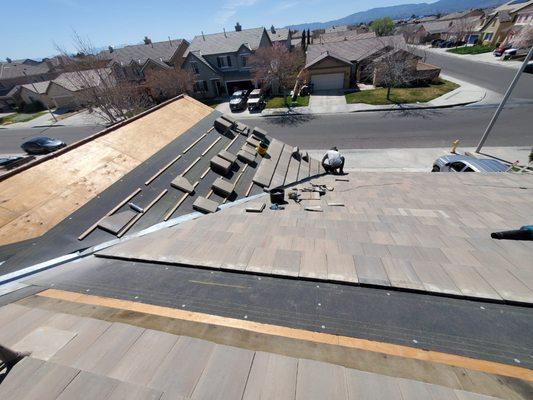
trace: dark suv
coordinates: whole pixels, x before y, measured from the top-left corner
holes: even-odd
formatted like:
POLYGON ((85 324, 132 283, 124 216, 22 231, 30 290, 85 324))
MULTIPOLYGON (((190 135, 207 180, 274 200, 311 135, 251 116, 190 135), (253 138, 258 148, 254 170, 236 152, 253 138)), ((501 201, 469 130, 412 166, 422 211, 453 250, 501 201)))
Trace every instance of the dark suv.
POLYGON ((234 92, 230 99, 230 103, 229 101, 231 111, 237 111, 245 109, 247 105, 248 91, 246 90, 240 90, 235 92, 234 92))

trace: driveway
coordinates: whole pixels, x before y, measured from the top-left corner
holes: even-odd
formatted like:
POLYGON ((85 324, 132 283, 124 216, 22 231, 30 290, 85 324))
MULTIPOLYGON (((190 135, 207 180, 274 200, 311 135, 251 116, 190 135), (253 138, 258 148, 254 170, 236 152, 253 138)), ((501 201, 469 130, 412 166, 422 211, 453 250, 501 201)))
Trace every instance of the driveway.
POLYGON ((341 112, 345 111, 346 107, 346 100, 344 95, 344 91, 332 90, 327 91, 319 91, 314 93, 310 96, 309 107, 312 113, 332 113, 341 112))
POLYGON ((250 112, 247 108, 241 111, 238 111, 234 112, 230 110, 229 101, 226 101, 217 105, 216 110, 221 112, 227 114, 233 115, 236 119, 243 117, 251 117, 256 116, 254 115, 260 116, 262 110, 258 110, 256 111, 250 112))

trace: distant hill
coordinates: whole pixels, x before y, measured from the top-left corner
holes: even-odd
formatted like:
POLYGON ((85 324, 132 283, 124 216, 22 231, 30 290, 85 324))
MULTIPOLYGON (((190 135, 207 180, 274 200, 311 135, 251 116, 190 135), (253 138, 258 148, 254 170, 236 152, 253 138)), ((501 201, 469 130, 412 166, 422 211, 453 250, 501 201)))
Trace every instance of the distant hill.
POLYGON ((385 7, 375 8, 365 11, 355 13, 340 19, 324 22, 307 23, 296 25, 290 25, 289 28, 298 30, 307 29, 318 29, 341 25, 346 25, 364 23, 387 16, 393 19, 403 19, 411 17, 413 15, 421 16, 441 13, 442 14, 478 8, 488 8, 500 5, 507 1, 501 0, 440 0, 432 3, 407 4, 385 7))

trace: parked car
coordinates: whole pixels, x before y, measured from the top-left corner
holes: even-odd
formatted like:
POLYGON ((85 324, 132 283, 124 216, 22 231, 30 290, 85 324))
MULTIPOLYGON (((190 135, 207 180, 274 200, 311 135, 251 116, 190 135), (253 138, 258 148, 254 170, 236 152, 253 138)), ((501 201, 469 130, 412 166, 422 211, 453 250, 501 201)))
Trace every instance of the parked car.
POLYGON ((431 41, 431 46, 434 47, 439 47, 440 43, 444 41, 440 39, 436 39, 431 41))
POLYGON ((437 158, 433 164, 432 172, 506 172, 509 168, 509 166, 497 160, 491 159, 480 159, 465 155, 454 154, 450 155, 447 155, 437 158))
POLYGON ((248 104, 248 110, 251 111, 259 109, 259 110, 263 107, 264 103, 264 97, 262 91, 259 89, 256 89, 252 90, 248 97, 247 106, 248 104))
POLYGON ((533 74, 533 61, 529 61, 524 70, 525 73, 529 73, 533 74))
POLYGON ((503 44, 499 46, 494 50, 493 55, 496 57, 501 57, 504 53, 506 50, 511 48, 511 45, 509 44, 503 44))
POLYGON ((18 164, 25 157, 19 156, 6 156, 4 157, 0 157, 0 169, 8 169, 14 165, 18 164))
POLYGON ((235 92, 234 92, 230 99, 230 103, 229 101, 231 111, 237 111, 245 109, 247 104, 248 91, 246 90, 239 90, 235 92))
POLYGON ((21 148, 29 154, 47 154, 62 148, 66 146, 66 144, 60 140, 52 138, 46 137, 36 137, 22 144, 21 148))

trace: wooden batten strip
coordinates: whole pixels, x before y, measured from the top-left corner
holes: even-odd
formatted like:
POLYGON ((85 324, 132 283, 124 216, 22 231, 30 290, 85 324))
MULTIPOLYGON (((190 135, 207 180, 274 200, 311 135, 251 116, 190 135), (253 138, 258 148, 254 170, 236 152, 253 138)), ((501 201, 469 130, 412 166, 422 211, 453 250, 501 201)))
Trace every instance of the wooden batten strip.
POLYGON ((201 156, 205 156, 218 142, 223 138, 221 137, 219 137, 209 146, 202 152, 201 156))
POLYGON ((188 147, 184 150, 182 154, 185 154, 190 150, 197 144, 205 137, 207 136, 207 133, 205 133, 202 135, 188 147))
POLYGON ((82 240, 86 237, 93 231, 97 228, 98 225, 104 218, 113 214, 127 203, 143 189, 139 188, 138 188, 123 200, 116 206, 102 217, 96 222, 92 225, 78 237, 78 240, 82 240))
POLYGON ((183 195, 178 201, 167 213, 164 217, 164 221, 167 221, 172 215, 180 206, 186 199, 187 198, 189 194, 188 193, 184 193, 183 195))
POLYGON ((148 185, 154 180, 158 177, 165 171, 182 157, 182 155, 179 155, 176 157, 168 163, 155 174, 145 182, 145 185, 148 185))
POLYGON ((164 196, 168 191, 168 189, 164 189, 153 201, 149 203, 149 205, 145 208, 143 212, 135 216, 117 235, 119 238, 123 236, 138 220, 164 196))
POLYGON ((183 176, 188 172, 200 161, 202 157, 198 157, 194 162, 185 169, 186 170, 182 172, 181 176, 183 176))

